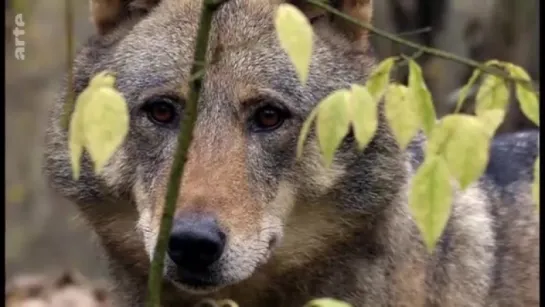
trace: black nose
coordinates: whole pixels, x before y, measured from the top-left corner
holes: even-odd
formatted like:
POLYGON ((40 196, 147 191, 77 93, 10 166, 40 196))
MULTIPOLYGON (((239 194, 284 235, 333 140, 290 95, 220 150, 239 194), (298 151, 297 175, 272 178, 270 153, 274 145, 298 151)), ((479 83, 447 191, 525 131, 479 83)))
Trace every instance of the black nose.
POLYGON ((225 244, 225 235, 219 227, 214 218, 206 216, 191 216, 183 218, 175 218, 168 245, 168 254, 178 267, 190 271, 197 271, 205 269, 219 259, 223 252, 225 244))

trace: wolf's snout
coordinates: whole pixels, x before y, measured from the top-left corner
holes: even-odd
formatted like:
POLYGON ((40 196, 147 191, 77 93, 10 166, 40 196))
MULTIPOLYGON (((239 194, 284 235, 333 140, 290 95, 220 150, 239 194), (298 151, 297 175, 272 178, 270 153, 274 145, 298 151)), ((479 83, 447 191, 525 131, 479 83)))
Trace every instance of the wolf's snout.
POLYGON ((179 268, 188 271, 200 271, 204 270, 218 260, 221 256, 224 250, 226 238, 225 234, 220 228, 216 221, 213 217, 205 216, 190 216, 192 217, 175 218, 168 245, 168 255, 179 268))

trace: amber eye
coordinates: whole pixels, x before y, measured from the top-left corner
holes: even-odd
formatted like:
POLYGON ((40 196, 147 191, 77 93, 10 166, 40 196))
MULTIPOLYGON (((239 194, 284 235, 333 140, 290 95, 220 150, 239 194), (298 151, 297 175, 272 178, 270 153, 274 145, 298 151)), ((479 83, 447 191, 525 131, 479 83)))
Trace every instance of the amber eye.
POLYGON ((255 114, 253 119, 256 127, 259 130, 270 130, 278 128, 284 121, 286 116, 283 111, 275 107, 269 106, 265 106, 267 107, 260 108, 255 114))
POLYGON ((158 124, 170 124, 177 119, 177 113, 174 104, 175 103, 172 99, 168 98, 160 97, 162 98, 155 98, 148 101, 144 106, 144 110, 147 114, 149 119, 154 122, 158 124))

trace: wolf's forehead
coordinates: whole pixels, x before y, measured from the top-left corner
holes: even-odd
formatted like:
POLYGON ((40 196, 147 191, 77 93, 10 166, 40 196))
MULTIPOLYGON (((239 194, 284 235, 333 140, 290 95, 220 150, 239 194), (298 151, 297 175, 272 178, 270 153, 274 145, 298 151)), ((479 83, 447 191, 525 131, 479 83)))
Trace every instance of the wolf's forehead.
MULTIPOLYGON (((192 64, 200 12, 200 1, 180 0, 167 0, 162 2, 148 17, 136 26, 117 48, 115 57, 119 69, 126 70, 133 73, 144 74, 153 79, 153 75, 161 70, 162 76, 157 76, 158 82, 164 82, 168 79, 175 78, 187 78, 192 64)), ((229 2, 216 13, 210 33, 207 55, 207 62, 212 66, 228 68, 231 74, 237 74, 237 68, 248 67, 247 74, 251 70, 267 64, 267 59, 276 61, 281 60, 274 55, 283 55, 279 47, 271 16, 275 8, 266 0, 235 0, 229 2)))

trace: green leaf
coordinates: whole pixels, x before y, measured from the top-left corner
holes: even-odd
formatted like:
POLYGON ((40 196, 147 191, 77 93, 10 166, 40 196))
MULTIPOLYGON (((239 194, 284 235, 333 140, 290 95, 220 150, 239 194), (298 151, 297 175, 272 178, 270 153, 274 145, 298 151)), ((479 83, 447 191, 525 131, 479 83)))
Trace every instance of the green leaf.
POLYGON ((494 136, 496 131, 502 123, 504 119, 506 114, 506 110, 496 109, 487 110, 483 111, 477 116, 478 118, 488 131, 490 136, 494 136))
POLYGON ((431 94, 426 86, 422 71, 418 64, 413 60, 409 58, 409 76, 408 87, 412 98, 416 104, 418 113, 424 133, 429 137, 436 123, 436 115, 431 94))
POLYGON ((375 101, 379 101, 383 95, 386 90, 390 80, 390 74, 391 70, 397 59, 397 57, 389 57, 380 62, 370 75, 365 85, 367 89, 375 101))
POLYGON ((284 3, 286 4, 280 4, 276 13, 275 22, 275 27, 281 47, 284 49, 294 66, 298 76, 302 84, 306 83, 308 76, 312 53, 313 41, 313 30, 307 18, 298 8, 293 5, 284 3))
POLYGON ((89 88, 84 91, 89 94, 83 106, 82 115, 84 143, 94 163, 96 173, 99 173, 117 149, 122 143, 129 130, 129 115, 127 105, 122 95, 113 88, 115 79, 112 75, 99 74, 92 80, 89 88))
POLYGON ((450 181, 449 172, 444 160, 440 156, 434 155, 428 155, 412 179, 409 197, 409 208, 417 226, 421 233, 428 252, 432 253, 448 221, 451 210, 453 194, 452 187, 450 181))
POLYGON ((322 298, 318 299, 315 299, 306 304, 304 307, 351 307, 352 305, 342 301, 329 298, 322 298))
POLYGON ((415 104, 410 98, 408 94, 408 88, 402 85, 396 84, 391 84, 385 94, 385 116, 400 147, 404 150, 415 135, 420 127, 420 118, 417 114, 415 104))
POLYGON ((7 187, 6 192, 6 204, 20 203, 23 202, 26 196, 25 186, 22 184, 14 184, 7 187))
POLYGON ((476 96, 476 100, 475 113, 478 115, 482 114, 485 111, 497 109, 506 110, 509 100, 509 90, 505 81, 503 78, 493 75, 487 75, 484 79, 478 91, 476 96))
POLYGON ((225 307, 227 306, 232 307, 239 307, 239 305, 235 302, 234 301, 229 299, 224 299, 226 300, 217 300, 216 303, 218 307, 225 307))
POLYGON ((349 131, 350 126, 349 101, 349 91, 345 89, 341 89, 333 92, 320 102, 316 125, 317 129, 317 135, 323 155, 325 165, 328 166, 332 163, 336 149, 338 148, 349 131))
MULTIPOLYGON (((463 103, 467 96, 469 92, 469 91, 473 86, 482 73, 481 69, 477 68, 473 71, 473 72, 468 82, 460 91, 455 111, 455 113, 457 113, 461 110, 463 103)), ((494 65, 499 66, 504 66, 504 63, 499 61, 495 59, 488 61, 484 63, 484 66, 490 66, 494 65)))
POLYGON ((481 74, 482 73, 480 69, 476 68, 473 72, 472 75, 468 81, 468 82, 460 91, 455 111, 455 113, 458 113, 461 109, 463 105, 463 103, 467 96, 469 92, 469 91, 473 86, 481 74))
POLYGON ((539 189, 540 191, 540 178, 539 171, 540 167, 539 156, 538 156, 535 162, 534 167, 534 180, 532 186, 532 194, 534 201, 535 201, 537 210, 539 211, 540 194, 539 189))
POLYGON ((304 144, 310 130, 311 125, 319 111, 319 107, 315 107, 312 111, 303 124, 298 140, 297 147, 297 151, 296 155, 297 159, 300 159, 303 153, 304 149, 304 144))
POLYGON ((106 72, 101 72, 92 78, 88 86, 76 99, 74 110, 71 116, 69 135, 69 149, 73 174, 73 178, 76 180, 80 177, 81 163, 81 157, 83 153, 83 149, 86 144, 85 138, 84 113, 85 106, 91 103, 95 91, 103 87, 113 87, 116 78, 106 72))
POLYGON ((72 173, 74 180, 78 179, 80 175, 81 163, 81 157, 83 153, 83 149, 85 144, 84 134, 83 117, 82 111, 84 104, 88 102, 87 96, 89 92, 83 92, 79 97, 76 102, 75 106, 74 111, 71 116, 70 126, 69 133, 69 138, 68 142, 72 168, 72 173))
POLYGON ((363 150, 374 137, 378 124, 378 103, 370 94, 366 87, 354 84, 351 88, 350 98, 351 116, 355 139, 357 140, 359 150, 363 150))
MULTIPOLYGON (((533 122, 539 127, 539 100, 537 95, 530 86, 516 82, 516 96, 519 102, 520 107, 525 116, 533 122)), ((522 79, 531 82, 531 78, 528 74, 522 67, 509 63, 507 67, 512 77, 522 79)))
POLYGON ((488 162, 490 142, 492 136, 489 129, 475 116, 457 114, 444 116, 434 131, 427 144, 427 154, 435 154, 440 155, 445 159, 450 172, 459 183, 462 189, 466 188, 483 174, 488 162))

